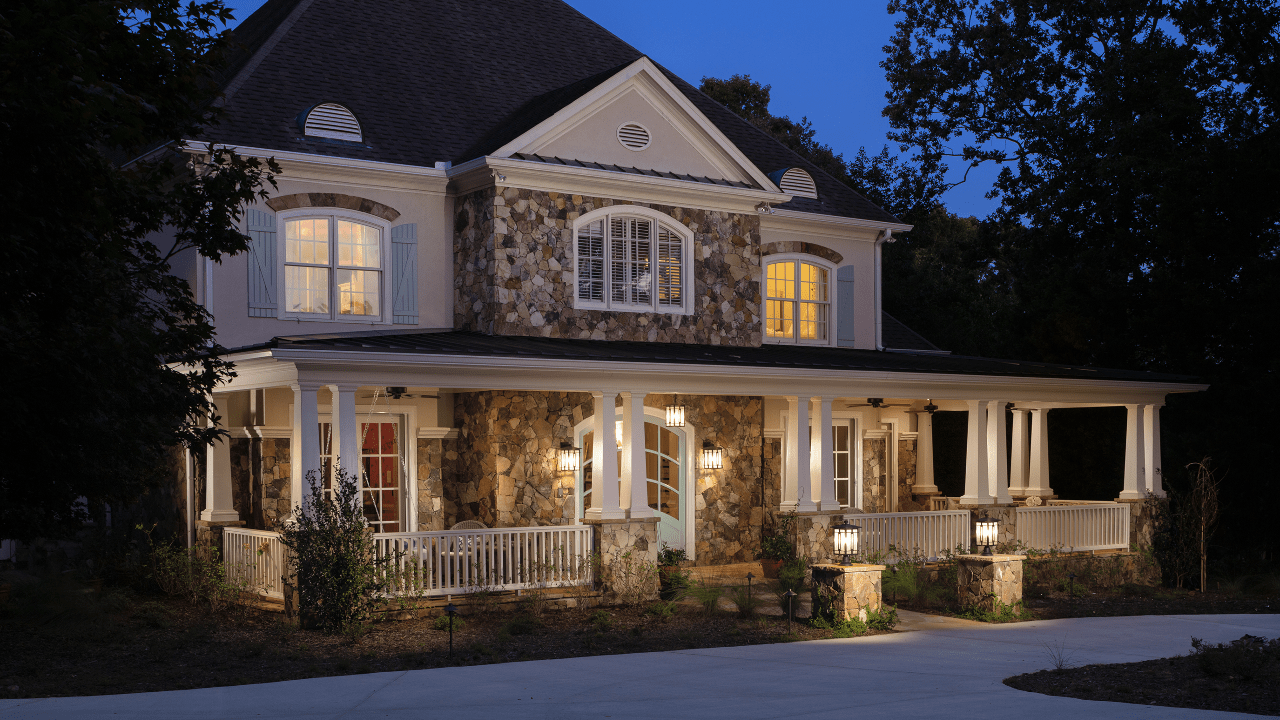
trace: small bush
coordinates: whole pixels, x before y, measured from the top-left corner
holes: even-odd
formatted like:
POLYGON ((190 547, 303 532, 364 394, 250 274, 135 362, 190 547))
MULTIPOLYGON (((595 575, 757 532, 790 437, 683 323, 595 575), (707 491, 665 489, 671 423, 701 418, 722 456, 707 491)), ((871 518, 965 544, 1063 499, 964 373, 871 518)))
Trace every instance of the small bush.
MULTIPOLYGON (((433 627, 437 630, 448 632, 450 625, 450 619, 448 615, 442 615, 433 620, 433 627)), ((454 631, 458 631, 465 627, 466 623, 463 618, 455 616, 453 619, 453 627, 454 631)))
POLYGON ((876 611, 868 611, 867 616, 866 625, 871 629, 885 631, 891 630, 898 624, 899 620, 895 606, 882 606, 880 610, 876 611))
POLYGON ((1247 681, 1262 679, 1280 680, 1280 638, 1268 639, 1256 636, 1246 635, 1228 643, 1210 644, 1193 637, 1191 654, 1203 672, 1210 676, 1226 678, 1237 677, 1247 681))
POLYGON ((728 589, 728 595, 737 607, 739 616, 744 619, 750 619, 754 617, 762 603, 760 597, 761 588, 757 587, 751 588, 749 593, 749 586, 735 586, 728 589))
POLYGON ((657 595, 659 588, 659 572, 656 563, 644 559, 629 550, 624 552, 619 549, 613 553, 609 565, 611 576, 609 584, 610 589, 619 603, 627 606, 636 607, 657 595))
POLYGON ((717 586, 709 586, 701 582, 687 589, 686 594, 696 600, 701 606, 704 613, 708 615, 714 614, 718 608, 719 601, 724 593, 724 588, 717 586))
POLYGON ((656 617, 661 620, 665 620, 669 619, 675 615, 675 602, 664 601, 651 604, 646 610, 647 613, 656 617))
POLYGON ((526 614, 521 614, 511 618, 501 626, 499 632, 505 632, 515 636, 532 634, 543 627, 543 622, 538 618, 532 615, 526 614))
POLYGON ((613 624, 613 618, 611 614, 601 608, 591 615, 590 621, 597 631, 602 632, 606 632, 612 628, 613 624))

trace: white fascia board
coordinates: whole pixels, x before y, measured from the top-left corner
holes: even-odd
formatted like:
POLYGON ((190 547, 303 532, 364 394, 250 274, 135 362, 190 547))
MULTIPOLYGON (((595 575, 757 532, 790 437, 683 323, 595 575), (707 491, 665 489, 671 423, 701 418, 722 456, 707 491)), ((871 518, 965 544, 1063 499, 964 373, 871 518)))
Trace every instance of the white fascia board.
POLYGON ((452 169, 449 176, 457 180, 456 192, 463 194, 495 183, 491 174, 497 173, 506 177, 496 185, 551 192, 596 196, 642 203, 654 203, 728 212, 755 214, 757 204, 785 201, 791 196, 769 191, 707 184, 667 178, 506 158, 486 157, 467 162, 452 169))
POLYGON ((913 225, 821 214, 774 208, 771 213, 762 216, 762 229, 773 229, 834 234, 844 229, 903 232, 913 229, 913 225))
POLYGON ((861 397, 909 397, 954 400, 991 399, 1025 403, 1161 404, 1168 393, 1196 392, 1208 388, 1198 384, 955 375, 951 374, 868 371, 808 370, 732 366, 599 361, 559 358, 552 359, 441 355, 417 353, 381 353, 287 348, 269 351, 276 360, 297 366, 297 379, 315 382, 421 386, 456 388, 589 392, 609 389, 682 394, 861 397))
MULTIPOLYGON (((544 137, 549 139, 559 135, 563 126, 568 125, 573 118, 605 103, 626 86, 639 84, 629 82, 640 75, 665 95, 665 99, 677 107, 704 133, 714 141, 716 148, 763 188, 777 188, 767 175, 744 155, 657 67, 648 57, 642 57, 540 123, 492 153, 493 157, 506 157, 541 143, 544 137)), ((709 150, 704 143, 685 135, 695 145, 709 150)), ((668 118, 678 130, 681 123, 678 118, 668 118)))
MULTIPOLYGON (((214 148, 232 150, 245 157, 274 158, 291 178, 330 181, 341 179, 367 186, 383 185, 392 189, 430 190, 444 192, 447 181, 447 170, 430 167, 371 161, 236 145, 215 143, 214 148)), ((208 144, 187 139, 182 150, 191 154, 204 154, 208 152, 208 144)))

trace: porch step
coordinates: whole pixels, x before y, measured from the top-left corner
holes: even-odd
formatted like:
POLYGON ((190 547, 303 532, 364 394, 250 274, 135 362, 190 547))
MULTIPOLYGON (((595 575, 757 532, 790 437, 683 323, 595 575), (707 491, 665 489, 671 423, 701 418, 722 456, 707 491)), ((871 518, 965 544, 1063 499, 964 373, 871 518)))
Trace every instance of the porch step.
POLYGON ((758 561, 723 565, 699 566, 688 568, 691 574, 691 579, 695 582, 700 582, 705 585, 725 587, 747 585, 747 573, 754 575, 753 583, 762 581, 764 577, 762 564, 758 561))

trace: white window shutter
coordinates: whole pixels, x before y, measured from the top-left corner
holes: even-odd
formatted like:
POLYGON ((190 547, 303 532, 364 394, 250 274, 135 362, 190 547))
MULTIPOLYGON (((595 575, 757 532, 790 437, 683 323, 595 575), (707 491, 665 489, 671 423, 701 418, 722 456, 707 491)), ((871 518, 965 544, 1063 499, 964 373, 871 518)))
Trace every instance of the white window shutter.
POLYGON ((393 279, 392 289, 393 297, 393 324, 415 325, 419 324, 417 282, 417 247, 416 224, 410 223, 391 227, 391 238, 392 256, 391 267, 393 279))
POLYGON ((838 325, 837 334, 837 346, 853 347, 855 343, 855 281, 855 266, 844 266, 837 269, 837 321, 838 325))
POLYGON ((277 317, 277 273, 276 216, 274 212, 248 207, 246 217, 248 234, 250 238, 247 260, 248 313, 249 317, 277 317))

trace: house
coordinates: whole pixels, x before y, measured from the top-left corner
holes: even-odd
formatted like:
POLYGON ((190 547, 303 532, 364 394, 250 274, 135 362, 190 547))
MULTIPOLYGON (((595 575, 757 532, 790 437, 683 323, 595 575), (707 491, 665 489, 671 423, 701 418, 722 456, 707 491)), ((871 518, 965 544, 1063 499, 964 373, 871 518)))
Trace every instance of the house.
POLYGON ((197 155, 211 142, 281 162, 278 190, 244 215, 252 250, 218 264, 190 259, 178 266, 210 313, 238 374, 214 397, 232 437, 189 459, 185 484, 191 533, 234 553, 275 543, 274 531, 308 490, 303 473, 342 464, 361 473, 363 506, 381 541, 413 553, 438 592, 459 592, 476 552, 505 567, 591 546, 610 558, 627 550, 652 559, 661 545, 684 549, 697 565, 750 561, 777 512, 797 513, 802 553, 828 556, 832 520, 856 513, 868 544, 910 546, 929 553, 969 543, 972 511, 1001 516, 1006 537, 1044 545, 1128 548, 1137 511, 1126 504, 1161 495, 1158 414, 1167 394, 1203 389, 1180 376, 950 356, 896 321, 881 308, 881 248, 908 227, 559 0, 373 1, 356 4, 319 0, 270 0, 234 31, 241 48, 225 82, 223 120, 187 147, 197 155), (1116 503, 1076 504, 1055 496, 1048 467, 1046 413, 1053 407, 1127 406, 1128 456, 1116 503), (932 412, 968 411, 965 493, 943 499, 933 483, 932 412), (455 558, 453 570, 430 568, 439 558, 455 558))

